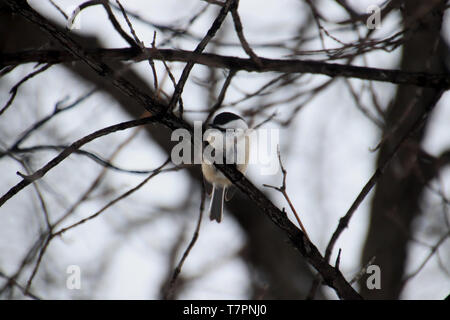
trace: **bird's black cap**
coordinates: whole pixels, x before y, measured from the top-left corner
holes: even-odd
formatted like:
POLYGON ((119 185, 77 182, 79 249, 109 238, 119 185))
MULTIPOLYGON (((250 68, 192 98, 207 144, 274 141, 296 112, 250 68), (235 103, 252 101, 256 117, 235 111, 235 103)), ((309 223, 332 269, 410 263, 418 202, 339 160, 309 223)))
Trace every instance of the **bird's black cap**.
POLYGON ((242 117, 230 112, 222 112, 215 116, 215 117, 212 123, 215 126, 220 126, 230 122, 234 120, 238 120, 239 119, 243 120, 242 117))

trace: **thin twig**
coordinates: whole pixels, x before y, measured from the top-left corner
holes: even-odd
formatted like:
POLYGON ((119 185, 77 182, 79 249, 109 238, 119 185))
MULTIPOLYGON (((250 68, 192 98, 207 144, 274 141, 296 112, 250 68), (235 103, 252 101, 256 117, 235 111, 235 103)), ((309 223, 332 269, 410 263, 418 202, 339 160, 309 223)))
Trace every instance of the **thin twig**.
MULTIPOLYGON (((151 179, 162 172, 163 172, 162 168, 170 162, 170 159, 168 159, 150 175, 135 187, 122 194, 109 202, 99 210, 93 214, 74 223, 69 226, 60 229, 59 231, 53 232, 54 226, 50 229, 45 241, 39 252, 38 258, 31 275, 27 282, 26 291, 27 293, 30 288, 34 278, 38 271, 42 261, 44 255, 47 250, 51 240, 58 236, 60 236, 64 233, 81 225, 95 218, 112 206, 123 199, 127 197, 139 189, 144 185, 151 179)), ((171 171, 180 169, 176 167, 169 169, 171 171)))
POLYGON ((107 13, 109 19, 111 23, 115 29, 121 36, 132 48, 137 49, 141 49, 138 43, 123 30, 120 24, 117 20, 113 12, 112 11, 108 1, 106 0, 90 0, 92 1, 87 1, 78 6, 74 11, 69 20, 73 22, 78 14, 83 10, 89 7, 97 5, 102 5, 107 13))
POLYGON ((204 122, 207 124, 214 114, 214 113, 220 109, 222 105, 227 91, 229 86, 230 86, 232 80, 236 73, 236 71, 232 70, 230 70, 225 80, 223 85, 216 102, 212 108, 211 109, 207 117, 204 122))
POLYGON ((281 153, 278 145, 278 150, 277 150, 280 167, 282 171, 283 177, 282 185, 281 187, 277 187, 265 184, 263 184, 263 186, 274 189, 280 192, 284 197, 288 203, 301 229, 309 241, 311 241, 302 222, 301 222, 300 218, 287 193, 286 188, 286 182, 287 172, 282 163, 281 158, 281 153))
POLYGON ((401 285, 402 287, 410 280, 418 274, 426 265, 439 248, 446 240, 450 238, 450 231, 447 232, 447 233, 443 235, 431 249, 429 253, 422 263, 420 265, 415 271, 408 275, 402 280, 401 285))
POLYGON ((200 229, 203 216, 204 206, 206 194, 204 184, 202 184, 201 197, 199 212, 199 216, 197 222, 196 228, 193 234, 192 238, 176 268, 174 270, 167 290, 165 294, 165 299, 172 299, 174 294, 176 282, 180 273, 184 263, 190 252, 194 246, 199 236, 200 229))
POLYGON ((116 203, 127 197, 139 189, 147 183, 151 179, 159 174, 163 172, 178 170, 180 169, 180 167, 176 167, 164 170, 161 169, 165 166, 170 162, 170 158, 167 160, 151 174, 141 182, 137 185, 109 202, 99 210, 93 214, 87 217, 82 219, 75 223, 67 227, 65 227, 58 231, 53 234, 53 237, 59 236, 68 231, 97 217, 103 212, 112 206, 116 203))
POLYGON ((342 249, 340 248, 338 252, 338 253, 335 264, 335 268, 339 270, 340 266, 341 256, 342 249))
MULTIPOLYGON (((41 263, 43 257, 51 240, 55 239, 54 238, 53 230, 76 210, 77 207, 88 198, 89 195, 93 192, 107 172, 107 168, 104 168, 90 186, 83 194, 76 203, 69 208, 66 213, 61 216, 53 225, 48 226, 48 229, 45 235, 41 236, 46 238, 39 251, 37 261, 34 267, 31 275, 27 283, 27 293, 38 270, 41 263)), ((140 127, 139 127, 126 140, 117 147, 110 158, 110 161, 121 151, 124 146, 130 142, 136 136, 139 131, 140 127)), ((40 245, 40 239, 37 240, 36 246, 40 245)))
POLYGON ((249 57, 254 61, 256 65, 261 66, 262 66, 261 60, 260 59, 254 52, 251 48, 244 35, 242 23, 240 17, 238 13, 238 8, 239 0, 235 2, 235 4, 230 8, 236 33, 237 34, 240 41, 242 47, 249 57))
POLYGON ((258 129, 267 123, 271 121, 276 117, 277 113, 278 112, 273 112, 271 115, 261 122, 256 125, 251 129, 256 130, 258 129))
POLYGON ((325 259, 329 261, 333 248, 340 235, 344 231, 348 224, 354 213, 378 181, 391 161, 397 153, 401 146, 424 124, 430 113, 432 111, 445 90, 440 90, 435 96, 433 101, 430 104, 423 112, 421 116, 413 123, 409 130, 405 133, 394 147, 391 152, 379 166, 375 172, 363 188, 347 212, 339 221, 339 223, 328 244, 325 253, 325 259))
POLYGON ((10 93, 11 94, 10 98, 7 102, 0 110, 0 116, 7 110, 14 100, 15 97, 20 86, 28 80, 50 68, 53 64, 49 63, 47 63, 39 69, 27 75, 11 88, 10 93))
POLYGON ((120 130, 124 130, 133 127, 157 121, 157 117, 150 116, 148 117, 124 122, 101 129, 78 140, 65 149, 57 156, 48 162, 48 163, 31 175, 24 175, 18 172, 18 173, 23 179, 0 198, 0 207, 8 200, 19 192, 31 183, 41 178, 50 170, 61 162, 71 154, 87 143, 98 138, 120 130))
MULTIPOLYGON (((232 5, 236 0, 227 0, 225 4, 221 9, 218 15, 213 23, 202 40, 197 46, 193 52, 197 55, 201 54, 204 49, 209 42, 215 35, 220 28, 228 13, 232 5)), ((183 91, 184 86, 191 71, 195 63, 197 62, 196 59, 190 59, 183 70, 168 106, 168 110, 172 111, 175 107, 179 100, 183 91)))
MULTIPOLYGON (((97 187, 105 176, 108 171, 105 166, 87 189, 71 207, 54 223, 55 228, 57 226, 73 213, 81 203, 83 203, 97 187)), ((113 152, 109 159, 109 162, 113 160, 121 152, 123 148, 133 140, 137 135, 142 127, 137 127, 131 135, 122 142, 117 147, 113 152)))
POLYGON ((139 38, 136 33, 134 28, 130 20, 129 19, 127 14, 125 10, 119 1, 120 0, 116 0, 117 5, 118 5, 129 28, 131 33, 133 36, 135 41, 140 47, 142 49, 145 47, 143 43, 139 38))
POLYGON ((84 101, 94 94, 98 89, 93 89, 81 96, 72 103, 65 107, 59 107, 64 101, 65 99, 57 102, 54 109, 52 113, 45 117, 35 123, 23 133, 22 133, 20 137, 8 150, 12 152, 17 149, 20 145, 22 143, 34 132, 45 124, 50 120, 60 113, 67 111, 79 105, 84 101))
MULTIPOLYGON (((85 156, 106 168, 119 172, 142 175, 143 174, 148 174, 154 172, 154 169, 142 170, 125 169, 117 166, 108 161, 104 159, 98 155, 92 152, 87 151, 78 149, 72 153, 85 156)), ((65 149, 69 147, 68 145, 35 145, 37 146, 32 146, 24 148, 18 148, 8 151, 4 151, 13 154, 18 153, 22 154, 23 153, 32 153, 36 151, 42 151, 49 150, 60 151, 65 149)), ((4 152, 0 151, 0 158, 4 152)))
POLYGON ((24 295, 29 297, 32 299, 36 300, 40 300, 42 299, 35 294, 30 292, 31 291, 26 291, 26 289, 13 278, 11 277, 9 277, 1 271, 0 272, 0 278, 2 278, 6 280, 19 289, 24 295))
POLYGON ((49 0, 49 1, 56 10, 62 15, 63 15, 66 20, 70 19, 69 18, 69 16, 56 4, 53 0, 49 0))

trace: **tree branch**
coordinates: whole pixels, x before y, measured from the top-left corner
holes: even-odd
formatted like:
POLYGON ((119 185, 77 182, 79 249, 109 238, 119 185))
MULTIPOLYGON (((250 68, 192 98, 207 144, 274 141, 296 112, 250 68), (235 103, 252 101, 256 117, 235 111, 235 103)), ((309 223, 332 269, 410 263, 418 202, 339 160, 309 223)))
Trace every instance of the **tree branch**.
MULTIPOLYGON (((422 72, 408 72, 397 70, 364 67, 307 60, 289 59, 271 59, 259 57, 259 65, 253 59, 249 59, 206 53, 196 54, 192 51, 165 49, 148 48, 142 51, 131 48, 99 49, 86 50, 85 53, 88 58, 105 61, 132 60, 137 62, 149 59, 177 62, 185 62, 194 61, 199 64, 211 67, 245 71, 250 72, 267 72, 300 73, 320 74, 332 77, 342 77, 385 82, 397 84, 406 84, 424 87, 442 88, 446 89, 450 88, 450 75, 446 73, 435 74, 422 72)), ((12 66, 29 62, 50 63, 54 64, 58 63, 78 61, 82 59, 68 51, 60 50, 30 50, 21 52, 0 54, 0 67, 12 66)))
POLYGON ((41 178, 49 171, 86 143, 90 142, 95 139, 106 135, 116 131, 123 130, 133 127, 157 121, 157 117, 147 117, 141 119, 124 122, 101 129, 80 139, 73 143, 40 169, 31 175, 26 176, 18 172, 18 175, 22 176, 22 181, 17 184, 13 187, 5 194, 0 199, 0 207, 7 201, 23 189, 33 182, 41 178))

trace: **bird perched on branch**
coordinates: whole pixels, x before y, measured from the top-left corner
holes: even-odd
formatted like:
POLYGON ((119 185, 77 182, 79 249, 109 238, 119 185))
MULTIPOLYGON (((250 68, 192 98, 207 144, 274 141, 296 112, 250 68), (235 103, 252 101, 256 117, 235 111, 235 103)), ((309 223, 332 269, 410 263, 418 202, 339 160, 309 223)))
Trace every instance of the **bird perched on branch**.
POLYGON ((224 158, 226 164, 235 164, 238 170, 244 174, 247 170, 249 158, 250 139, 248 126, 246 122, 242 117, 230 112, 223 112, 216 115, 211 124, 207 125, 208 129, 205 131, 204 138, 209 143, 209 149, 205 148, 203 155, 202 168, 203 175, 207 182, 211 183, 213 187, 209 209, 210 219, 215 220, 220 223, 222 219, 224 199, 228 201, 232 198, 234 191, 231 181, 220 171, 214 165, 214 163, 223 163, 224 158))

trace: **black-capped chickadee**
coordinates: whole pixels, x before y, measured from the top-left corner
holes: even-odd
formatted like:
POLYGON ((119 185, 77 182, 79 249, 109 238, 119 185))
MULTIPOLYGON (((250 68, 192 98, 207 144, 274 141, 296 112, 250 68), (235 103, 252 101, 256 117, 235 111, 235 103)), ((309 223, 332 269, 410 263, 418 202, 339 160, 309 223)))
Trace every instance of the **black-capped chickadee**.
POLYGON ((248 126, 244 119, 234 113, 228 112, 223 112, 216 115, 212 123, 208 125, 209 129, 205 131, 204 139, 208 142, 210 147, 214 153, 214 158, 203 155, 202 168, 203 174, 206 180, 213 185, 210 205, 209 209, 210 219, 215 220, 220 223, 222 219, 224 197, 228 201, 232 196, 232 183, 213 164, 216 160, 222 163, 225 157, 225 164, 236 164, 237 169, 245 175, 249 160, 250 138, 248 126))

